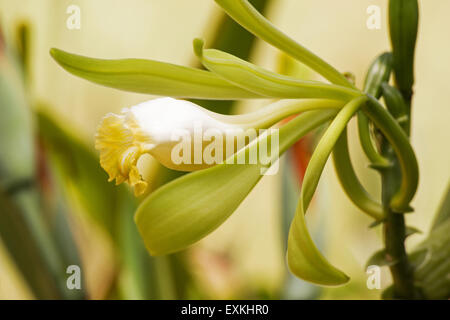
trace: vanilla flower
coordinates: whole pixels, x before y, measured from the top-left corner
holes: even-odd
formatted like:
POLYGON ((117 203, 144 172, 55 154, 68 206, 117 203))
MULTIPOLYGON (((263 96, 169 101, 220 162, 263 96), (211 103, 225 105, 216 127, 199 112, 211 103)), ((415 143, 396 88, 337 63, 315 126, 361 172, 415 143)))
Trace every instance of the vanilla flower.
MULTIPOLYGON (((147 187, 147 183, 142 177, 137 167, 138 159, 144 154, 149 154, 165 166, 172 169, 184 171, 198 170, 213 165, 201 160, 194 159, 195 149, 194 139, 200 138, 200 155, 205 148, 207 140, 213 140, 220 136, 233 133, 242 128, 238 125, 223 121, 226 117, 206 110, 188 101, 165 97, 148 101, 129 108, 123 109, 120 115, 109 113, 103 118, 96 137, 96 149, 100 150, 100 164, 109 175, 109 181, 116 180, 116 185, 125 182, 134 187, 136 196, 144 193, 147 187), (188 150, 178 150, 180 155, 173 152, 183 146, 183 142, 188 144, 188 150), (180 161, 180 157, 185 159, 187 161, 180 161), (212 130, 213 134, 205 135, 212 130), (194 135, 201 135, 195 138, 194 135)), ((222 141, 216 152, 222 148, 222 141)), ((226 154, 220 156, 220 162, 226 154)))

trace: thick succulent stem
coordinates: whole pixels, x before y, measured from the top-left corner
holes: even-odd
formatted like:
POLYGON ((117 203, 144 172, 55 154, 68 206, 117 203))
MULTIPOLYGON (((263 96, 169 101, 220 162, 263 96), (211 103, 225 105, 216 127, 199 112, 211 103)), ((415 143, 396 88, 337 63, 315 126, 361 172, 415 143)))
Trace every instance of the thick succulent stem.
POLYGON ((390 265, 390 269, 393 280, 394 294, 394 298, 407 299, 413 299, 418 297, 414 285, 414 275, 412 266, 409 262, 405 247, 406 233, 404 214, 395 212, 389 206, 392 197, 398 189, 401 174, 397 160, 391 147, 384 138, 381 138, 381 147, 383 155, 390 160, 393 166, 384 170, 381 175, 382 177, 382 199, 383 205, 386 211, 386 218, 384 224, 384 240, 385 244, 386 258, 394 263, 390 265))

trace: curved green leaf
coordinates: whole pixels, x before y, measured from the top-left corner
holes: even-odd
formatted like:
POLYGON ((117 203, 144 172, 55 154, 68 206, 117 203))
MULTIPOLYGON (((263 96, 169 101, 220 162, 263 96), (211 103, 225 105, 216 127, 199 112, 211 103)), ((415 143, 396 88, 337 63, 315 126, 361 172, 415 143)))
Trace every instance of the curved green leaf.
POLYGON ((265 18, 246 0, 215 0, 217 4, 221 6, 229 16, 250 32, 274 46, 313 69, 331 82, 342 86, 353 87, 346 78, 338 71, 319 57, 289 37, 279 30, 265 18))
MULTIPOLYGON (((161 187, 144 200, 136 212, 135 220, 149 252, 153 255, 159 255, 171 253, 182 249, 196 242, 214 230, 230 216, 253 188, 261 177, 261 171, 264 167, 261 163, 255 164, 231 164, 227 161, 213 167, 188 174, 161 187)), ((332 118, 335 114, 335 110, 322 110, 305 112, 282 127, 279 132, 280 146, 280 154, 304 135, 315 128, 332 118)), ((261 140, 261 136, 232 156, 234 160, 243 154, 248 154, 253 148, 258 148, 261 140)))
POLYGON ((206 68, 222 77, 231 83, 263 96, 277 98, 315 98, 334 99, 347 101, 361 94, 357 91, 346 87, 323 83, 318 81, 310 81, 302 80, 279 74, 259 67, 222 51, 213 49, 203 49, 203 41, 199 39, 194 39, 194 48, 195 52, 206 68))
POLYGON ((370 167, 379 170, 381 170, 390 166, 391 166, 390 162, 378 152, 374 144, 370 131, 370 124, 369 120, 363 111, 359 111, 357 116, 358 124, 358 130, 360 143, 363 150, 370 162, 370 167))
POLYGON ((345 128, 341 135, 337 141, 333 150, 333 160, 337 175, 341 185, 347 195, 353 203, 365 213, 380 221, 385 215, 382 205, 370 196, 360 182, 356 174, 352 165, 348 148, 347 135, 347 131, 345 128))
POLYGON ((69 53, 53 48, 50 53, 57 63, 67 71, 77 76, 98 84, 122 90, 140 93, 185 98, 212 99, 228 100, 254 98, 262 98, 261 96, 244 90, 229 83, 210 72, 202 70, 152 60, 136 59, 107 60, 90 58, 69 53))
POLYGON ((369 96, 367 103, 363 106, 363 110, 369 118, 381 131, 392 146, 398 158, 401 167, 402 179, 401 184, 399 189, 391 199, 390 205, 393 210, 400 213, 413 211, 409 204, 416 192, 418 184, 419 176, 418 166, 414 151, 406 134, 395 120, 385 108, 374 98, 369 96))
POLYGON ((303 279, 321 285, 340 285, 346 283, 350 278, 342 272, 337 269, 328 262, 319 251, 314 244, 307 229, 306 222, 304 217, 317 186, 322 172, 328 158, 335 144, 348 122, 355 113, 367 99, 366 95, 350 101, 338 114, 324 134, 316 148, 311 158, 305 174, 299 202, 295 216, 291 226, 288 241, 288 247, 287 256, 289 268, 294 274, 303 279))

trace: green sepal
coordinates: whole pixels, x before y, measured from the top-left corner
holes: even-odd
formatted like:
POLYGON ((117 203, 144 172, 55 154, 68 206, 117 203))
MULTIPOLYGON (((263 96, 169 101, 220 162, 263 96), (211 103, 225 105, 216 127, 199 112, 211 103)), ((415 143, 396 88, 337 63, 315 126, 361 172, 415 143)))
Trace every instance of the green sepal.
POLYGON ((360 92, 349 88, 321 82, 302 80, 288 76, 282 75, 276 73, 257 66, 232 55, 216 49, 203 49, 203 41, 200 39, 195 39, 193 44, 195 53, 199 58, 204 66, 209 70, 235 85, 259 95, 272 98, 314 98, 331 99, 347 101, 361 94, 360 92))
POLYGON ((319 57, 276 28, 273 24, 264 17, 246 0, 215 0, 218 5, 222 7, 229 16, 246 29, 253 34, 301 62, 317 72, 331 82, 342 86, 353 87, 343 74, 338 71, 319 57))
POLYGON ((54 48, 49 51, 57 63, 67 71, 77 76, 95 83, 109 87, 126 91, 172 97, 223 100, 262 98, 262 96, 235 86, 210 72, 202 70, 153 60, 133 59, 108 60, 91 58, 73 54, 54 48))
POLYGON ((291 225, 288 240, 287 260, 290 271, 297 276, 307 281, 320 285, 334 286, 344 284, 349 281, 349 277, 329 263, 316 247, 312 240, 307 228, 305 218, 305 214, 318 184, 322 172, 328 158, 332 151, 335 144, 351 118, 366 100, 366 96, 361 96, 351 101, 341 110, 325 132, 317 146, 311 158, 304 177, 300 197, 295 216, 291 225))
POLYGON ((347 137, 347 129, 344 129, 336 143, 333 150, 333 161, 338 179, 343 189, 352 202, 365 213, 369 215, 378 221, 382 220, 385 214, 381 203, 376 201, 365 189, 359 180, 354 170, 349 153, 347 137))

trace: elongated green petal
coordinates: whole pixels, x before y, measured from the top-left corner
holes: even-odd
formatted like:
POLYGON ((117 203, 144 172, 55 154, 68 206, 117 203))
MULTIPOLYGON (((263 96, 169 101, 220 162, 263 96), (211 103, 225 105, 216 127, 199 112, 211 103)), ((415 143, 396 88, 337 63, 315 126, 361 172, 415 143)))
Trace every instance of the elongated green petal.
POLYGON ((342 74, 316 55, 289 37, 279 30, 259 13, 255 8, 251 6, 247 0, 215 0, 217 4, 221 6, 231 18, 240 24, 250 32, 274 46, 313 69, 331 82, 337 84, 350 87, 352 86, 342 74))
MULTIPOLYGON (((196 242, 214 230, 230 216, 253 188, 261 177, 262 164, 230 164, 226 162, 204 170, 194 172, 177 179, 165 185, 153 193, 141 204, 136 213, 135 220, 149 252, 153 255, 159 255, 171 253, 182 249, 196 242)), ((299 116, 282 127, 279 132, 280 154, 305 134, 333 117, 335 110, 322 110, 320 111, 309 111, 299 116)), ((243 153, 247 154, 259 146, 260 137, 252 143, 234 155, 234 160, 243 153)))
POLYGON ((369 124, 370 124, 369 120, 365 114, 361 111, 359 111, 357 116, 358 122, 358 130, 360 143, 363 150, 370 162, 370 166, 375 169, 381 169, 389 167, 390 165, 389 161, 378 152, 375 146, 371 135, 370 130, 369 124))
POLYGON ((203 49, 203 41, 197 38, 194 42, 194 50, 206 68, 222 77, 228 81, 247 90, 267 97, 280 98, 313 98, 334 99, 346 101, 360 94, 358 91, 348 88, 340 86, 328 84, 316 81, 306 81, 275 73, 252 64, 227 53, 213 49, 203 49))
POLYGON ((376 219, 378 221, 384 217, 384 211, 382 205, 370 196, 360 182, 356 174, 352 165, 349 153, 347 139, 347 131, 345 128, 341 135, 337 141, 333 150, 333 160, 337 175, 341 185, 345 192, 353 203, 364 212, 376 219))
POLYGON ((290 229, 288 241, 288 249, 287 256, 289 268, 294 274, 303 279, 321 285, 340 285, 345 283, 350 279, 343 272, 337 269, 328 262, 319 251, 314 244, 307 229, 306 222, 304 217, 310 202, 318 184, 321 174, 328 158, 335 144, 348 122, 355 113, 367 99, 364 95, 355 99, 348 103, 338 114, 324 134, 316 148, 311 158, 304 177, 300 198, 296 213, 290 229))
POLYGON ((253 112, 237 115, 225 115, 213 113, 214 118, 230 124, 236 124, 243 128, 250 129, 248 128, 262 129, 269 128, 281 120, 286 118, 292 115, 307 111, 325 109, 340 109, 346 104, 341 101, 325 99, 303 99, 299 100, 289 99, 285 100, 279 100, 253 112))
POLYGON ((210 72, 206 71, 152 60, 134 59, 109 60, 95 59, 69 53, 56 49, 51 49, 50 54, 65 70, 77 76, 101 85, 127 91, 149 94, 185 98, 212 99, 228 100, 254 98, 262 98, 258 94, 252 93, 231 84, 210 72))
POLYGON ((392 198, 390 205, 393 210, 397 212, 408 212, 412 210, 409 204, 416 192, 419 178, 418 166, 414 151, 406 134, 395 120, 386 109, 384 109, 378 101, 370 96, 368 102, 363 106, 363 110, 369 118, 382 132, 392 146, 398 158, 401 167, 402 177, 400 188, 392 198))

